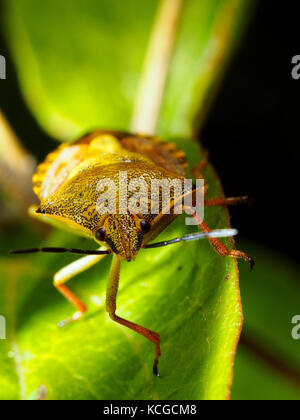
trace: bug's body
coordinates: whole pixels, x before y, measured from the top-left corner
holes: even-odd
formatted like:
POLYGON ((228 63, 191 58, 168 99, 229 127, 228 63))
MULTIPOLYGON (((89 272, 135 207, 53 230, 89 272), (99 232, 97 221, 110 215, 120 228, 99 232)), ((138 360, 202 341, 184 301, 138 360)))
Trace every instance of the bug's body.
MULTIPOLYGON (((155 138, 118 132, 104 131, 94 131, 72 144, 63 144, 47 156, 44 162, 39 165, 33 178, 34 190, 41 202, 39 206, 32 207, 30 211, 32 215, 44 221, 72 232, 95 240, 101 247, 99 251, 68 250, 57 248, 51 249, 47 248, 24 250, 28 252, 44 251, 85 253, 90 255, 79 260, 60 270, 54 277, 54 285, 77 309, 77 313, 60 324, 80 319, 86 310, 85 306, 64 284, 73 276, 85 270, 99 261, 108 253, 114 253, 107 289, 106 308, 112 319, 144 336, 155 344, 155 360, 153 368, 154 373, 158 374, 157 369, 158 359, 161 354, 159 334, 151 330, 119 317, 116 313, 116 302, 120 270, 120 260, 133 260, 141 248, 160 246, 183 240, 195 240, 197 233, 165 242, 147 245, 177 217, 174 208, 183 198, 196 192, 195 186, 191 185, 188 189, 183 187, 187 168, 187 163, 184 152, 177 149, 174 144, 162 142, 155 138), (116 212, 107 213, 99 211, 98 197, 106 191, 99 189, 99 182, 113 181, 116 188, 116 212), (163 211, 164 202, 160 193, 152 197, 150 184, 153 180, 181 181, 182 188, 171 190, 168 204, 171 211, 167 213, 163 211), (142 177, 149 189, 140 197, 141 212, 122 211, 122 202, 125 194, 126 202, 130 199, 135 186, 134 182, 142 177), (125 189, 120 179, 120 174, 126 173, 128 181, 133 181, 133 189, 125 189), (158 211, 152 212, 153 199, 156 203, 158 211)), ((253 264, 253 260, 241 251, 230 250, 218 239, 217 232, 211 231, 191 206, 184 204, 183 210, 193 218, 220 256, 227 256, 244 259, 253 264)), ((226 199, 220 197, 204 201, 206 206, 222 206, 244 201, 246 197, 226 199)), ((203 161, 196 167, 196 178, 203 178, 201 171, 207 162, 203 161)), ((113 200, 109 192, 102 205, 106 206, 113 200)))
MULTIPOLYGON (((177 216, 173 214, 165 214, 158 218, 156 214, 151 214, 151 180, 156 179, 160 180, 184 179, 186 172, 186 161, 184 153, 170 143, 164 143, 152 138, 132 136, 119 133, 114 135, 98 131, 86 136, 73 144, 59 146, 57 150, 49 154, 45 161, 38 168, 33 178, 35 192, 41 200, 41 204, 35 214, 47 221, 55 224, 65 229, 70 229, 78 234, 95 239, 95 232, 104 224, 109 235, 111 244, 119 243, 116 248, 120 250, 119 255, 123 258, 129 260, 135 256, 143 242, 145 244, 156 237, 177 216), (100 180, 111 179, 117 187, 117 209, 119 205, 119 172, 126 172, 129 180, 142 176, 149 186, 147 198, 147 213, 141 213, 142 219, 151 223, 151 231, 141 237, 139 226, 139 218, 129 214, 117 214, 108 218, 97 211, 97 201, 99 194, 97 187, 100 180), (124 245, 120 244, 121 237, 124 245)), ((127 201, 130 197, 131 192, 127 191, 127 201)), ((161 202, 157 205, 161 209, 161 202)))

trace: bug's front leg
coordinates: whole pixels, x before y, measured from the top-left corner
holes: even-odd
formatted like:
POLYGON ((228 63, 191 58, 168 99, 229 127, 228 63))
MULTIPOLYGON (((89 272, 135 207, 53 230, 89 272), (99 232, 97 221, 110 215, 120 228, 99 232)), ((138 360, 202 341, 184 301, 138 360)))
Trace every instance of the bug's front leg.
POLYGON ((80 300, 67 286, 58 284, 57 285, 54 281, 54 285, 61 294, 78 310, 70 317, 66 318, 66 319, 59 322, 57 326, 62 327, 71 322, 76 321, 82 318, 82 317, 87 310, 87 308, 85 304, 80 301, 80 300))
POLYGON ((119 282, 120 270, 120 258, 114 253, 107 287, 106 302, 106 309, 111 319, 120 324, 127 327, 148 339, 155 345, 155 358, 153 368, 153 372, 156 376, 160 376, 158 372, 158 362, 161 355, 160 342, 160 338, 159 334, 151 330, 129 321, 122 318, 116 315, 116 302, 119 282))
POLYGON ((86 270, 104 258, 105 255, 95 255, 93 256, 88 256, 81 258, 74 262, 63 268, 55 274, 53 283, 56 288, 77 310, 72 316, 62 321, 60 321, 58 325, 61 327, 71 322, 76 321, 82 318, 87 309, 85 304, 81 302, 77 296, 65 285, 66 282, 76 275, 86 270))
MULTIPOLYGON (((209 237, 207 238, 216 252, 221 256, 229 256, 235 258, 242 258, 250 264, 250 270, 252 270, 256 262, 249 256, 245 253, 241 251, 237 250, 229 250, 220 240, 216 238, 211 238, 209 237)), ((202 231, 206 233, 212 231, 198 215, 193 208, 185 206, 184 210, 188 214, 194 218, 198 226, 202 231)))

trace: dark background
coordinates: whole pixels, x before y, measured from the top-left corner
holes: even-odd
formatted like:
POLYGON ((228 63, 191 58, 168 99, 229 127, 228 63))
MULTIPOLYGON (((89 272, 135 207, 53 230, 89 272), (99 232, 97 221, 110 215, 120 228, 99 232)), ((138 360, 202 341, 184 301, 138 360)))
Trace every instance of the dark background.
POLYGON ((222 181, 227 196, 247 194, 255 199, 254 207, 242 206, 231 208, 232 224, 239 229, 241 234, 292 256, 299 260, 297 248, 293 240, 299 232, 298 223, 299 206, 297 202, 297 178, 299 178, 299 155, 297 149, 300 138, 299 108, 300 80, 294 80, 291 75, 292 67, 291 60, 294 55, 300 54, 299 31, 299 12, 296 1, 263 0, 258 3, 257 8, 244 39, 228 70, 202 134, 202 142, 210 151, 210 159, 217 169, 222 181))
MULTIPOLYGON (((299 158, 297 147, 300 137, 300 125, 297 118, 300 105, 297 100, 300 89, 300 80, 293 80, 291 74, 292 67, 291 60, 294 55, 300 54, 300 43, 297 47, 297 28, 299 24, 295 1, 264 0, 259 2, 244 38, 230 65, 201 135, 203 145, 210 150, 210 159, 215 166, 222 180, 227 196, 237 196, 247 194, 256 201, 252 207, 240 206, 231 209, 232 224, 240 230, 241 235, 258 241, 298 259, 298 251, 292 242, 298 231, 297 181, 299 158)), ((53 142, 38 126, 27 109, 18 90, 14 69, 0 31, 0 51, 7 59, 7 72, 8 78, 5 84, 1 84, 0 106, 23 142, 30 148, 31 139, 39 139, 39 159, 43 158, 46 153, 53 148, 53 142)))

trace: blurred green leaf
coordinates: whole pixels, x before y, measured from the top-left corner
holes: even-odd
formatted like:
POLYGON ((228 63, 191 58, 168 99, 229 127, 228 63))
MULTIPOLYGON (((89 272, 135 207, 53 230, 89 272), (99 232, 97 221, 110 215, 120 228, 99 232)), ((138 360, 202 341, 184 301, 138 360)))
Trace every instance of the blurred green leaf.
POLYGON ((264 399, 271 400, 300 399, 300 340, 292 339, 292 330, 295 326, 292 322, 293 317, 300 314, 299 304, 300 300, 300 273, 299 266, 282 255, 263 247, 256 243, 242 242, 241 246, 245 247, 257 260, 257 265, 254 273, 249 274, 242 266, 240 276, 241 290, 245 320, 244 330, 245 336, 244 344, 239 347, 236 360, 234 381, 232 395, 232 399, 264 399))
MULTIPOLYGON (((159 2, 155 0, 140 1, 128 0, 125 8, 122 0, 63 0, 47 0, 42 3, 37 0, 6 1, 6 12, 3 19, 9 44, 14 57, 21 86, 28 104, 43 127, 57 139, 72 139, 78 134, 96 127, 105 127, 128 130, 152 27, 159 2)), ((191 136, 195 118, 202 120, 208 105, 228 61, 229 54, 236 43, 249 17, 249 5, 254 2, 247 0, 187 0, 184 5, 175 45, 158 125, 158 134, 191 136)))
MULTIPOLYGON (((154 377, 151 371, 153 358, 153 346, 142 337, 115 324, 105 315, 104 304, 106 282, 109 268, 110 257, 71 281, 71 288, 88 304, 89 313, 84 320, 60 330, 56 323, 73 312, 70 304, 52 287, 51 280, 55 271, 73 259, 68 256, 44 255, 21 257, 2 257, 0 264, 0 311, 7 319, 8 341, 0 341, 0 398, 27 398, 42 385, 46 386, 48 399, 158 399, 222 399, 227 397, 230 388, 232 363, 241 325, 241 313, 237 280, 236 263, 230 258, 219 258, 205 240, 194 243, 180 244, 159 249, 141 251, 136 261, 122 264, 121 285, 118 303, 120 315, 158 331, 162 338, 161 378, 154 377)), ((55 231, 46 245, 90 247, 90 242, 55 231)), ((1 247, 3 251, 9 248, 36 244, 36 239, 21 231, 21 242, 13 235, 10 243, 1 237, 1 247)), ((186 227, 182 216, 167 229, 159 239, 170 238, 195 229, 193 226, 186 227)), ((211 208, 207 212, 207 223, 214 227, 223 227, 228 224, 226 212, 211 208)), ((207 173, 212 195, 219 195, 219 185, 212 170, 208 167, 207 173)), ((188 143, 187 151, 192 163, 200 158, 195 143, 188 143)))

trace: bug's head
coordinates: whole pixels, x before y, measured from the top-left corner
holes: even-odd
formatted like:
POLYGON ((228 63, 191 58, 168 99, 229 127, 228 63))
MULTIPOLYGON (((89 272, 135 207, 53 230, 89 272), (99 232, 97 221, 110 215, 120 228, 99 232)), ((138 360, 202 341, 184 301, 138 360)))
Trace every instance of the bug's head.
POLYGON ((114 253, 120 256, 123 260, 130 261, 134 259, 142 246, 144 236, 150 229, 150 223, 141 219, 135 215, 125 214, 114 214, 106 217, 102 227, 95 232, 95 238, 97 242, 106 242, 114 253))

